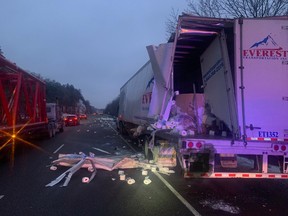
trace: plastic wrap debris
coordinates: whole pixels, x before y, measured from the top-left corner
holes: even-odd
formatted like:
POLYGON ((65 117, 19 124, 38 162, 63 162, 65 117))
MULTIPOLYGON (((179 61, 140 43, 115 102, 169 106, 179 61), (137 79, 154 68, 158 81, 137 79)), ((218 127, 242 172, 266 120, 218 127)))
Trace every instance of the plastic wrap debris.
MULTIPOLYGON (((90 157, 89 157, 82 153, 83 154, 75 155, 73 156, 78 158, 78 159, 75 163, 71 164, 72 167, 66 171, 54 180, 45 186, 48 187, 53 186, 57 184, 63 179, 66 177, 66 179, 63 185, 63 186, 67 186, 70 181, 70 180, 74 173, 78 171, 83 165, 84 164, 88 162, 92 166, 94 171, 93 172, 91 175, 91 176, 87 182, 88 183, 95 177, 96 173, 96 167, 95 167, 93 162, 90 157)), ((53 161, 52 166, 55 166, 57 163, 58 162, 53 161)), ((72 157, 70 154, 70 158, 72 157)))

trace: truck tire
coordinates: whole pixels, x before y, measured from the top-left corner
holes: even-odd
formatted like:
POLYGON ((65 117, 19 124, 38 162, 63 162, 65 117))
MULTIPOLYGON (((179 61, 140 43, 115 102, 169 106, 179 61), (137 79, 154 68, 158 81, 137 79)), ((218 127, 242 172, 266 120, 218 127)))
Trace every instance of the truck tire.
POLYGON ((59 130, 60 133, 64 132, 64 127, 63 124, 59 130))
POLYGON ((123 123, 121 121, 119 124, 119 131, 121 135, 127 135, 127 132, 125 128, 123 123))
POLYGON ((54 136, 55 136, 55 133, 52 125, 50 124, 48 124, 47 133, 47 138, 50 139, 54 136))
POLYGON ((55 127, 52 127, 52 137, 55 137, 56 133, 56 131, 55 127))
POLYGON ((48 127, 48 139, 52 138, 53 136, 52 128, 48 127))

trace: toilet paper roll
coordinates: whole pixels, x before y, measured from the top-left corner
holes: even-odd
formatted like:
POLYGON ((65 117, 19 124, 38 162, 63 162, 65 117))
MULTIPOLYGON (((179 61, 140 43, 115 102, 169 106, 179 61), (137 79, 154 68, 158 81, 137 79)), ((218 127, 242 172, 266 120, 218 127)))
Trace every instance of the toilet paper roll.
POLYGON ((131 178, 127 180, 127 183, 130 184, 130 185, 135 183, 135 180, 131 178))
POLYGON ((88 178, 90 177, 83 177, 82 179, 82 183, 88 183, 90 179, 88 178))
POLYGON ((145 179, 144 182, 145 185, 147 185, 151 183, 152 181, 149 179, 145 179))
POLYGON ((50 170, 54 171, 58 169, 57 168, 56 166, 52 166, 51 165, 50 170))

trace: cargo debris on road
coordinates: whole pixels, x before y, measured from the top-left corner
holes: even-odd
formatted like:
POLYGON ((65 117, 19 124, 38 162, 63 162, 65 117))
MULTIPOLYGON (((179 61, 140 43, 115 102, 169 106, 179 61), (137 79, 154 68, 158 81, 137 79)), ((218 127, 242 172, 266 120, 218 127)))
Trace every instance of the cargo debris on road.
MULTIPOLYGON (((170 164, 167 163, 163 164, 159 158, 159 162, 151 160, 150 161, 146 160, 142 154, 132 155, 122 155, 124 156, 114 155, 106 157, 96 156, 92 153, 89 154, 89 156, 81 152, 78 154, 59 154, 58 159, 51 162, 50 170, 56 171, 58 166, 72 167, 66 171, 54 180, 45 186, 50 187, 55 185, 59 183, 65 177, 67 178, 62 186, 67 186, 73 174, 81 168, 85 168, 92 173, 91 177, 84 177, 82 180, 83 183, 90 183, 96 174, 96 170, 100 169, 108 171, 112 171, 118 169, 123 169, 142 168, 142 175, 147 175, 147 170, 151 170, 153 172, 158 172, 162 174, 169 175, 175 171, 169 169, 169 167, 173 167, 176 166, 176 163, 170 164)), ((126 180, 128 184, 134 184, 135 180, 131 178, 126 178, 123 171, 124 179, 122 180, 126 180)), ((146 185, 151 183, 149 176, 144 183, 146 185)), ((119 174, 119 175, 121 179, 121 175, 119 174)))

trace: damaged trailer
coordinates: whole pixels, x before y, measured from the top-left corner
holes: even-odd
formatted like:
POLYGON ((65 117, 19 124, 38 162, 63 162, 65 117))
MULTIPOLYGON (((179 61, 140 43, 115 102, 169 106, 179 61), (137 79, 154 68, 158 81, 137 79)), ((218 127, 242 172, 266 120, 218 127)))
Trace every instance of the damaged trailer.
POLYGON ((191 178, 288 178, 288 120, 288 46, 287 42, 288 32, 287 16, 280 17, 231 19, 208 18, 183 15, 179 18, 176 32, 167 43, 157 46, 147 46, 149 61, 120 89, 119 114, 117 125, 121 133, 127 133, 144 141, 146 157, 152 150, 155 161, 161 158, 158 153, 167 149, 174 149, 176 153, 171 150, 167 157, 162 158, 164 162, 174 161, 173 154, 177 158, 185 176, 191 178))

